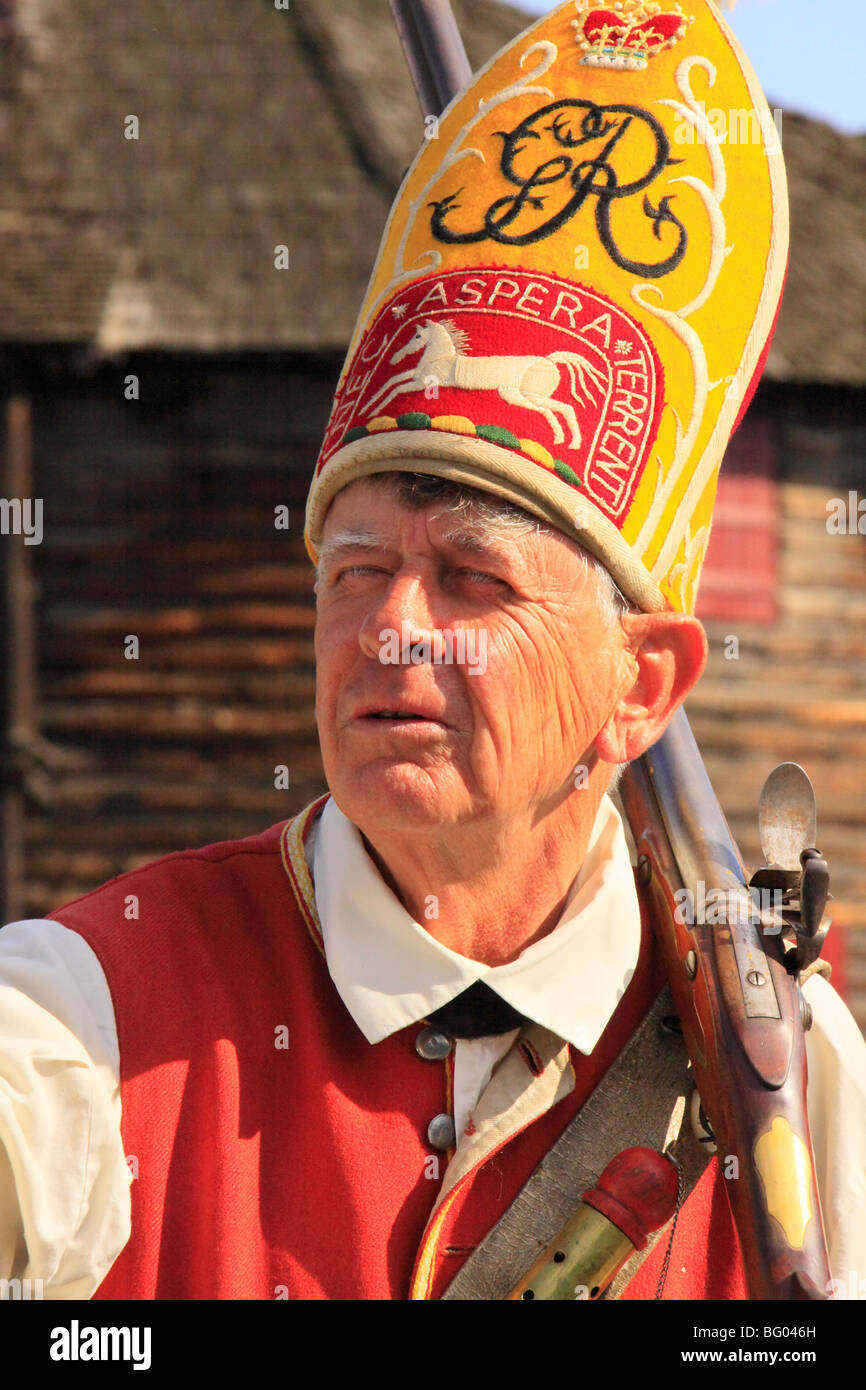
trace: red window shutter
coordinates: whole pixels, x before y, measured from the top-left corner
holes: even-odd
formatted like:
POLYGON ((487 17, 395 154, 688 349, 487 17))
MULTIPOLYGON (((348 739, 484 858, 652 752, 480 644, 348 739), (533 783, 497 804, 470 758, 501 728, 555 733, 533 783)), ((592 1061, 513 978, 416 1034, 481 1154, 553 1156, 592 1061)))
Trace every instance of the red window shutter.
POLYGON ((778 617, 778 552, 779 504, 774 472, 773 442, 770 421, 759 417, 754 420, 745 419, 734 438, 722 466, 709 545, 701 577, 695 614, 700 618, 771 623, 778 617))

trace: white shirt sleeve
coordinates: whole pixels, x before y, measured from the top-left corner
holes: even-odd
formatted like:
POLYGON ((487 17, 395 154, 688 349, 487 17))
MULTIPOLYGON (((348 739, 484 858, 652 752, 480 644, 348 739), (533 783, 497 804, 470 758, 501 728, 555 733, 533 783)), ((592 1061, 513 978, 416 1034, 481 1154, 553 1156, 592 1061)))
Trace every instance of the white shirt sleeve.
POLYGON ((835 1297, 866 1299, 866 1042, 844 1002, 829 983, 816 974, 807 981, 803 991, 813 1010, 813 1026, 806 1034, 808 1072, 807 1103, 814 1156, 835 1297))
POLYGON ((39 1281, 32 1296, 57 1299, 85 1299, 91 1297, 129 1238, 131 1226, 130 1175, 122 1145, 118 1046, 113 1007, 104 973, 93 951, 77 933, 49 920, 15 921, 0 930, 0 1278, 39 1281))

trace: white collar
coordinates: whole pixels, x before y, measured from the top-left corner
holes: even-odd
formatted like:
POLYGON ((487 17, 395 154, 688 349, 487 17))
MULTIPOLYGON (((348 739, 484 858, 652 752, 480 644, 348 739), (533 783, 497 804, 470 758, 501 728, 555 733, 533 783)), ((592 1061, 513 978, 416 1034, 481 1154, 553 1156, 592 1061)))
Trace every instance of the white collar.
POLYGON ((640 909, 621 819, 609 797, 602 798, 584 862, 570 890, 560 921, 551 933, 528 947, 513 963, 491 967, 457 953, 438 942, 406 912, 366 852, 360 832, 330 797, 308 837, 307 849, 329 971, 342 1000, 365 1037, 373 1044, 423 1018, 481 978, 516 1010, 588 1054, 592 1052, 627 987, 637 963, 641 934, 640 909))

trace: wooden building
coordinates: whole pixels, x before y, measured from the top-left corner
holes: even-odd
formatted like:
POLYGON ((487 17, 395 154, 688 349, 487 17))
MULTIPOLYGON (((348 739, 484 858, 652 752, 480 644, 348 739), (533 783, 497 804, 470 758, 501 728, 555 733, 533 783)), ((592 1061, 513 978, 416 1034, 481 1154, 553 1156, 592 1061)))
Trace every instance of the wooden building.
MULTIPOLYGON (((4 917, 39 915, 117 873, 176 848, 254 832, 293 812, 324 788, 315 732, 312 574, 302 546, 302 508, 336 378, 393 195, 423 130, 384 0, 321 0, 279 11, 270 0, 129 1, 9 0, 0 7, 0 342, 5 430, 2 496, 43 499, 42 543, 0 535, 4 596, 2 883, 4 917), (288 248, 288 270, 276 267, 278 247, 288 248)), ((757 857, 756 811, 761 782, 778 760, 801 761, 817 786, 821 843, 833 870, 837 955, 850 1003, 866 1026, 866 796, 859 771, 866 742, 866 538, 828 531, 828 501, 866 488, 863 420, 866 142, 786 112, 782 128, 792 193, 793 243, 787 296, 764 382, 727 458, 701 603, 712 647, 709 667, 688 708, 719 796, 747 856, 757 857)), ((526 24, 518 11, 482 0, 454 5, 476 67, 526 24)))

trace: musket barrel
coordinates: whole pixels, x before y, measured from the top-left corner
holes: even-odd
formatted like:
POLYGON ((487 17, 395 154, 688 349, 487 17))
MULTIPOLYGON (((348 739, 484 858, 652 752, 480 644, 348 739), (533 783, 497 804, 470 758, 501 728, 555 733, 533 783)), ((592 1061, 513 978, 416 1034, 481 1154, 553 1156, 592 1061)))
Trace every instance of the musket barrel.
POLYGON ((471 79, 472 71, 449 0, 390 0, 391 9, 408 64, 423 116, 439 115, 457 93, 463 89, 471 79))

